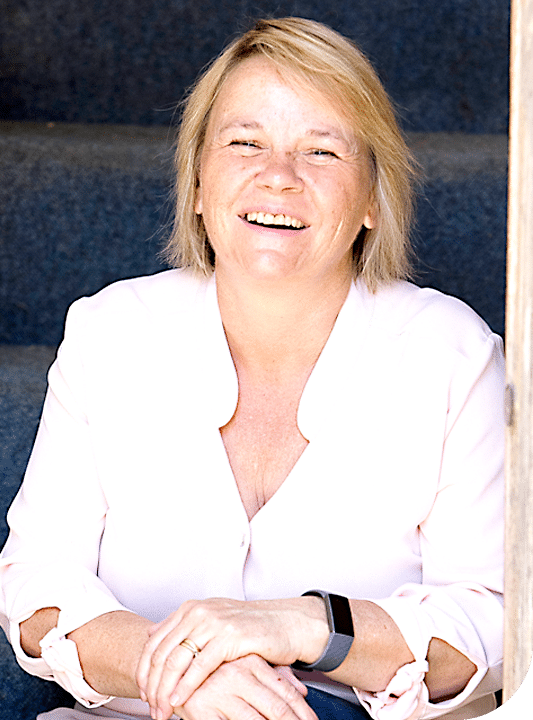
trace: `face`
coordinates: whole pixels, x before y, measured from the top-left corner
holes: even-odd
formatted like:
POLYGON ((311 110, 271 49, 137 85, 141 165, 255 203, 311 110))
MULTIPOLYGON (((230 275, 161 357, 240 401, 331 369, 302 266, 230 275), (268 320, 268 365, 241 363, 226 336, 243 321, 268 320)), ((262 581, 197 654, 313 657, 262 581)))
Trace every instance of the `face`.
POLYGON ((300 278, 316 281, 347 279, 352 276, 352 245, 362 226, 371 228, 374 223, 371 174, 368 156, 343 113, 328 99, 289 75, 282 77, 274 65, 266 59, 255 57, 242 62, 227 78, 212 108, 201 158, 200 177, 195 209, 202 216, 207 233, 214 250, 217 275, 229 275, 274 281, 300 278))

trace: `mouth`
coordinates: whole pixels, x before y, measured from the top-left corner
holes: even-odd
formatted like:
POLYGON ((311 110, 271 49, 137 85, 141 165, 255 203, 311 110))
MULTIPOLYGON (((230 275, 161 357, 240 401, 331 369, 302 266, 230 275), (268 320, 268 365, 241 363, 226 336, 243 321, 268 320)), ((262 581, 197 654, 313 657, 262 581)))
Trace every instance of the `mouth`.
POLYGON ((256 212, 246 213, 243 217, 248 223, 263 227, 278 229, 279 228, 285 228, 295 230, 301 230, 307 227, 302 221, 297 218, 283 214, 274 214, 260 211, 256 212))

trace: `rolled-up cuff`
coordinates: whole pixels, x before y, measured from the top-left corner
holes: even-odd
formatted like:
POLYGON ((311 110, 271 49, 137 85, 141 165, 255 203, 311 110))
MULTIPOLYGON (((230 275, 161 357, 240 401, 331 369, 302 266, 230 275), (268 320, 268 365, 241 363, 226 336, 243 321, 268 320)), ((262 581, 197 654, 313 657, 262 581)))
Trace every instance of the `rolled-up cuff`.
POLYGON ((355 690, 360 702, 371 715, 378 720, 415 720, 421 716, 428 703, 428 691, 424 681, 425 674, 428 670, 428 663, 424 660, 411 663, 400 668, 384 691, 376 693, 355 690))
POLYGON ((495 626, 503 625, 500 602, 493 594, 480 586, 463 583, 450 586, 439 587, 410 584, 402 586, 389 598, 373 601, 388 613, 397 625, 412 653, 415 661, 400 668, 385 690, 377 693, 369 693, 354 688, 359 700, 375 720, 414 720, 421 717, 434 718, 447 714, 498 689, 498 675, 501 662, 501 649, 498 642, 484 644, 480 634, 486 640, 491 636, 483 631, 491 624, 495 626), (425 681, 425 675, 428 670, 427 656, 429 644, 433 637, 440 638, 466 656, 476 667, 476 671, 464 689, 451 699, 440 703, 431 703, 425 681))
POLYGON ((89 686, 85 680, 79 659, 77 647, 74 641, 66 638, 57 627, 49 631, 40 642, 41 652, 41 657, 50 670, 53 678, 60 686, 66 690, 81 704, 88 708, 100 706, 110 701, 114 697, 99 693, 89 686))
POLYGON ((49 680, 54 680, 75 698, 79 703, 88 708, 103 705, 112 698, 96 692, 85 682, 75 642, 66 638, 69 633, 105 613, 128 610, 110 596, 102 595, 98 602, 85 606, 81 604, 73 610, 60 610, 57 626, 49 631, 40 642, 41 650, 41 657, 30 657, 22 650, 20 632, 20 623, 31 616, 38 608, 30 610, 6 623, 6 629, 18 663, 27 673, 49 680))

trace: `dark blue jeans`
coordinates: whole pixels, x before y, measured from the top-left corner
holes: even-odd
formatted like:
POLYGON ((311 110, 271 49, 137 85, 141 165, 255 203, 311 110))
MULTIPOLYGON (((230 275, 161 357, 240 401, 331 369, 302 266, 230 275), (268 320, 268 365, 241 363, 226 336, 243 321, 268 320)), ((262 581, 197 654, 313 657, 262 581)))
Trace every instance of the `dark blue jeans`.
POLYGON ((315 712, 320 720, 370 720, 370 716, 361 706, 353 704, 343 699, 335 697, 327 693, 309 687, 306 701, 315 712))

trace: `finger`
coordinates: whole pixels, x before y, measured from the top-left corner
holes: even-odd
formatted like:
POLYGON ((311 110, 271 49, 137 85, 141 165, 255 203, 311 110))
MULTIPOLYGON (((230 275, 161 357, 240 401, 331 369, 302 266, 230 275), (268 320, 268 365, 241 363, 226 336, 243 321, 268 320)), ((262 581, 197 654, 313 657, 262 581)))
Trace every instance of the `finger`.
POLYGON ((194 693, 205 681, 213 673, 224 663, 235 658, 227 656, 224 646, 217 639, 213 639, 205 645, 201 651, 188 666, 180 679, 174 683, 172 694, 168 698, 170 703, 174 706, 179 705, 184 705, 194 693))
POLYGON ((169 700, 170 695, 194 658, 192 651, 183 645, 163 641, 152 653, 149 672, 144 692, 148 701, 158 720, 162 720, 162 716, 167 717, 171 712, 172 705, 169 700))
POLYGON ((178 717, 185 710, 193 719, 206 720, 211 709, 216 709, 215 718, 230 718, 236 720, 317 720, 316 716, 306 703, 301 694, 289 681, 282 677, 261 658, 257 656, 252 655, 222 666, 185 704, 174 708, 178 717), (196 709, 201 710, 199 715, 194 714, 196 709))
MULTIPOLYGON (((270 700, 272 704, 271 709, 274 714, 275 720, 318 720, 317 716, 307 703, 304 696, 296 686, 284 677, 276 670, 267 667, 259 667, 258 672, 258 678, 265 688, 272 692, 275 697, 270 700)), ((263 707, 258 705, 258 707, 263 713, 270 708, 263 707)))
POLYGON ((160 630, 160 628, 164 625, 165 621, 161 621, 161 622, 155 624, 148 628, 148 636, 150 637, 160 630))
MULTIPOLYGON (((149 691, 155 692, 155 700, 157 707, 161 712, 157 713, 158 720, 161 720, 160 714, 167 715, 168 709, 178 705, 183 705, 185 701, 176 701, 174 697, 177 684, 179 684, 181 678, 185 675, 189 668, 195 664, 199 654, 192 652, 191 648, 185 645, 181 645, 176 648, 168 655, 158 679, 154 673, 151 677, 154 683, 153 687, 149 685, 149 691)), ((208 669, 201 676, 209 677, 212 672, 208 669)))
POLYGON ((246 699, 260 714, 269 720, 318 720, 315 714, 307 704, 300 692, 290 683, 275 673, 275 677, 268 680, 263 676, 261 680, 257 679, 246 699))
MULTIPOLYGON (((180 621, 180 616, 177 611, 155 627, 144 647, 137 667, 136 676, 137 683, 141 690, 145 690, 151 666, 152 656, 156 650, 171 634, 176 628, 180 621)), ((182 641, 186 636, 184 635, 181 639, 177 639, 172 647, 182 641)))
MULTIPOLYGON (((154 696, 155 689, 159 684, 167 662, 171 654, 174 653, 187 636, 188 631, 186 627, 182 629, 173 626, 173 623, 164 622, 160 629, 146 642, 137 667, 136 680, 144 700, 148 699, 154 696)), ((174 687, 187 667, 188 663, 181 667, 181 663, 179 663, 180 670, 179 675, 174 674, 174 687)), ((170 670, 174 672, 176 668, 174 657, 170 661, 170 670)), ((183 657, 188 657, 190 662, 190 650, 188 650, 189 655, 178 653, 183 657)), ((199 642, 197 647, 203 647, 199 642)))
POLYGON ((282 665, 280 666, 275 666, 274 669, 283 677, 295 687, 302 695, 302 696, 306 697, 308 693, 307 687, 302 683, 289 666, 282 665))

